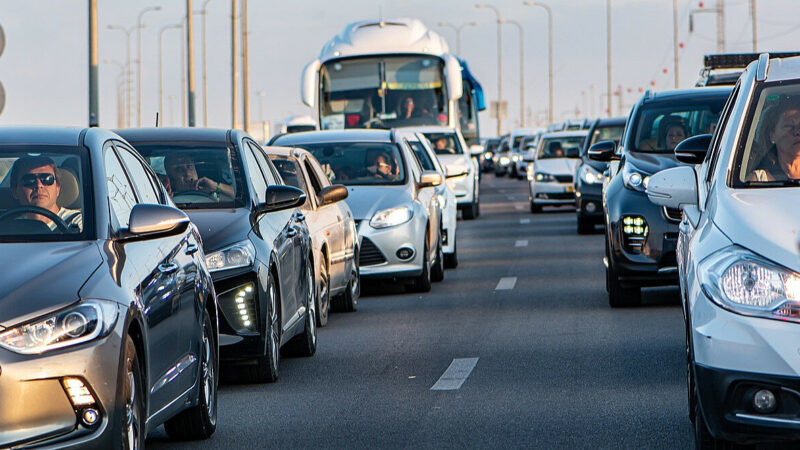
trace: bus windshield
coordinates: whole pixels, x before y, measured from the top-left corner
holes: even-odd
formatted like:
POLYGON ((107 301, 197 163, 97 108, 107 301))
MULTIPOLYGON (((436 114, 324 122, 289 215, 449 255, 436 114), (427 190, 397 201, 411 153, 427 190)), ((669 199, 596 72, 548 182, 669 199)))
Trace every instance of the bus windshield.
POLYGON ((320 120, 322 129, 365 128, 387 128, 424 125, 447 125, 449 112, 444 79, 444 62, 436 56, 411 56, 405 55, 356 58, 331 61, 321 67, 320 120))

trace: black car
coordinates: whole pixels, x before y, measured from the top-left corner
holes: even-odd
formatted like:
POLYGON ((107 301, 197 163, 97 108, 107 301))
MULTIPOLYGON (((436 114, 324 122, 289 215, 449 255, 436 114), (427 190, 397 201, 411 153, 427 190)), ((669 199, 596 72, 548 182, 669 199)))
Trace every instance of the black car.
POLYGON ((494 167, 493 157, 500 143, 500 138, 491 138, 486 141, 485 145, 484 152, 481 159, 481 171, 486 172, 493 171, 494 167))
POLYGON ((596 119, 590 128, 580 155, 580 159, 576 168, 575 185, 576 212, 577 218, 577 233, 582 234, 594 233, 595 225, 603 223, 602 196, 602 187, 606 176, 605 173, 608 168, 608 163, 595 161, 588 157, 587 152, 590 147, 599 142, 610 140, 616 142, 621 138, 626 121, 625 117, 596 119))
POLYGON ((312 246, 304 216, 298 208, 306 199, 302 190, 284 185, 278 173, 260 146, 249 135, 237 130, 218 130, 183 128, 169 129, 153 128, 120 130, 120 134, 133 144, 163 181, 176 205, 185 211, 201 232, 207 262, 219 300, 221 361, 239 369, 226 375, 249 381, 272 381, 277 380, 281 347, 288 343, 294 354, 313 356, 316 348, 316 317, 312 246))
POLYGON ((607 162, 618 156, 620 161, 612 165, 612 177, 603 188, 603 202, 606 243, 606 282, 610 306, 615 307, 636 305, 641 302, 641 286, 677 285, 676 247, 681 211, 664 208, 650 202, 645 192, 650 176, 658 171, 679 165, 672 149, 687 137, 708 133, 715 128, 721 110, 731 91, 732 87, 710 87, 679 90, 653 94, 648 91, 633 108, 618 149, 613 141, 599 142, 589 149, 588 154, 593 160, 607 162))
POLYGON ((504 176, 508 173, 510 173, 510 166, 512 162, 510 148, 510 135, 506 135, 502 136, 493 157, 493 167, 495 176, 504 176))

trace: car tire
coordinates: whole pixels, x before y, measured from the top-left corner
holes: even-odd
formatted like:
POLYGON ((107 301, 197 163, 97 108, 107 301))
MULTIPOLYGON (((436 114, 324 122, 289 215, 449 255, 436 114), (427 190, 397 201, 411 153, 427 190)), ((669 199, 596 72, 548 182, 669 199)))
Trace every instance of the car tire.
POLYGON ((354 262, 354 267, 351 272, 351 276, 344 293, 336 296, 331 303, 331 310, 338 312, 353 312, 357 310, 357 300, 360 295, 360 273, 358 267, 358 252, 356 248, 356 256, 354 262))
POLYGON ((434 282, 439 282, 443 281, 445 276, 444 255, 441 242, 441 234, 438 240, 436 256, 436 260, 432 267, 431 272, 431 280, 434 282))
POLYGON ((595 230, 595 224, 590 220, 585 218, 578 214, 577 219, 577 233, 582 235, 589 234, 593 234, 595 230))
POLYGON ((199 386, 197 404, 165 422, 164 426, 167 434, 171 439, 188 440, 208 439, 215 432, 217 420, 217 393, 219 368, 217 354, 217 347, 211 317, 206 309, 203 320, 203 340, 201 353, 199 386))
POLYGON ((531 201, 530 204, 530 210, 532 214, 542 213, 542 206, 535 203, 531 201))
POLYGON ((613 268, 609 257, 609 266, 606 270, 606 282, 609 300, 609 305, 613 308, 637 306, 641 304, 641 288, 637 287, 622 287, 617 273, 613 268))
POLYGON ((267 293, 268 299, 266 325, 265 354, 257 358, 255 365, 246 365, 239 367, 239 377, 242 381, 249 382, 273 382, 277 380, 279 375, 281 328, 278 307, 279 300, 278 299, 280 294, 276 288, 277 281, 271 271, 269 271, 267 293))
POLYGON ((453 252, 450 254, 445 254, 444 256, 445 268, 450 269, 456 268, 458 265, 458 256, 457 241, 453 233, 453 252))
POLYGON ((411 287, 412 291, 417 292, 429 292, 431 289, 431 265, 428 251, 427 239, 422 253, 423 263, 422 273, 412 282, 411 287))
POLYGON ((316 297, 316 306, 317 324, 319 327, 323 327, 327 325, 331 300, 330 297, 330 277, 327 260, 323 254, 322 266, 320 270, 320 281, 316 297))
POLYGON ((308 357, 315 355, 317 345, 317 332, 316 293, 316 289, 313 276, 313 271, 309 260, 306 272, 306 312, 303 332, 293 338, 287 347, 290 353, 295 356, 308 357))
POLYGON ((142 369, 134 343, 130 335, 125 335, 125 352, 123 357, 122 390, 123 407, 119 409, 121 428, 121 448, 128 450, 140 449, 144 448, 145 438, 145 410, 142 396, 144 392, 142 369))
POLYGON ((477 216, 477 209, 475 204, 474 202, 469 205, 463 208, 463 213, 462 215, 464 220, 474 220, 477 216))

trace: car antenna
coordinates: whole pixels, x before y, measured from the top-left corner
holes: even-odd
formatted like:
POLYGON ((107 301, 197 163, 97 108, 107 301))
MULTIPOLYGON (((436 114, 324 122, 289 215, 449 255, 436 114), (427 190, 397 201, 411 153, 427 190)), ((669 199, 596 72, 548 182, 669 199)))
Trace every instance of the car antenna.
POLYGON ((158 128, 159 126, 159 113, 160 112, 156 111, 155 120, 155 127, 158 128))

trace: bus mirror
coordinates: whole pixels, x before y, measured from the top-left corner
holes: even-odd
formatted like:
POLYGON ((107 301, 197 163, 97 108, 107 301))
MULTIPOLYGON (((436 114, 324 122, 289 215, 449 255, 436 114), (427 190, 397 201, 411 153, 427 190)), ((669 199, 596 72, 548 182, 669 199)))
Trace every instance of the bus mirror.
POLYGON ((304 104, 312 108, 314 107, 316 94, 317 80, 317 74, 321 65, 320 61, 317 59, 307 64, 303 70, 301 84, 301 97, 304 104))
POLYGON ((449 96, 449 100, 457 100, 463 95, 463 83, 462 79, 461 66, 457 58, 453 55, 448 53, 444 55, 447 89, 449 96))

